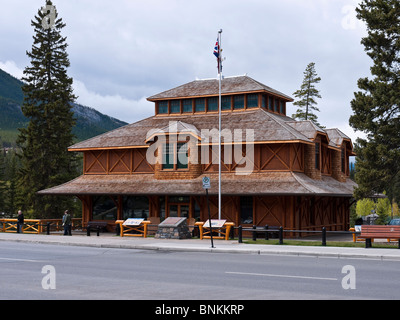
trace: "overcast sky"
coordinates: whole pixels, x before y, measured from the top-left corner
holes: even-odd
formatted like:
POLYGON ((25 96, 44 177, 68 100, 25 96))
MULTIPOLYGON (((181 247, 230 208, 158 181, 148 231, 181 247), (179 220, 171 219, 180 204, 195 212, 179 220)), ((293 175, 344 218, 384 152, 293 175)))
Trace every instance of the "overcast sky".
MULTIPOLYGON (((371 60, 365 53, 360 41, 366 33, 365 26, 355 18, 355 9, 359 0, 140 0, 53 0, 59 15, 67 25, 62 32, 67 39, 70 62, 69 74, 74 80, 74 87, 78 103, 92 107, 106 114, 130 123, 154 114, 154 105, 145 99, 150 96, 196 79, 211 78, 218 76, 216 60, 212 53, 219 29, 223 29, 222 38, 223 56, 227 58, 223 64, 224 77, 244 74, 290 96, 300 87, 307 63, 315 62, 316 70, 322 81, 317 86, 323 96, 318 101, 320 123, 328 128, 338 128, 354 139, 362 133, 354 133, 348 124, 349 117, 352 113, 350 103, 357 89, 357 79, 370 75, 371 60)), ((46 0, 0 0, 0 68, 20 79, 23 69, 31 63, 25 53, 32 48, 33 27, 29 24, 40 7, 44 6, 46 0)), ((287 109, 289 117, 296 110, 290 102, 287 109)))

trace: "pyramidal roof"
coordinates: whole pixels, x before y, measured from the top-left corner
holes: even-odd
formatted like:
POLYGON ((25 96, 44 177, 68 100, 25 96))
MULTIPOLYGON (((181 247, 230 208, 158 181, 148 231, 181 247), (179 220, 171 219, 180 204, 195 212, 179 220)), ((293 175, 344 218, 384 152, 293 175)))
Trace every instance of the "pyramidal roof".
POLYGON ((332 128, 334 129, 325 129, 333 143, 334 143, 338 146, 341 146, 343 142, 343 140, 346 140, 351 142, 351 138, 350 138, 345 134, 343 132, 336 128, 332 128))
MULTIPOLYGON (((167 99, 185 98, 208 96, 215 96, 219 94, 219 79, 205 79, 203 80, 196 80, 166 91, 160 93, 147 98, 147 100, 152 101, 167 99)), ((237 93, 260 92, 264 92, 280 97, 289 102, 293 102, 292 98, 276 90, 257 81, 246 75, 241 76, 225 77, 221 82, 221 94, 224 95, 237 93)))

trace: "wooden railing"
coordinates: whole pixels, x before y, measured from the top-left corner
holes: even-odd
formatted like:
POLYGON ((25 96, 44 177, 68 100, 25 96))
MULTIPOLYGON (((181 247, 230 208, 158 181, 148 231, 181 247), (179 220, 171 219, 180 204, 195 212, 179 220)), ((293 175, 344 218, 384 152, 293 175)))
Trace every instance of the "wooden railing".
MULTIPOLYGON (((59 231, 63 230, 62 219, 24 219, 24 223, 22 227, 22 233, 34 233, 38 234, 46 232, 48 223, 50 223, 51 230, 59 231)), ((0 231, 4 232, 17 233, 17 219, 0 219, 0 231)), ((72 229, 82 229, 82 222, 81 218, 73 218, 72 221, 72 229)))

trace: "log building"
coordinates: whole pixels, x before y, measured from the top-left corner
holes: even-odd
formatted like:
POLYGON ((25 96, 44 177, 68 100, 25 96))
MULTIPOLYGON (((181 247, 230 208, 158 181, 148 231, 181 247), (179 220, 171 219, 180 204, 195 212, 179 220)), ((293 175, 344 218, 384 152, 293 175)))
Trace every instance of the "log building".
MULTIPOLYGON (((259 225, 282 226, 287 229, 318 230, 323 226, 330 230, 349 230, 349 208, 355 184, 349 178, 349 156, 353 155, 352 140, 338 129, 321 129, 310 121, 296 121, 286 115, 286 103, 294 101, 290 97, 247 76, 225 77, 222 81, 221 125, 222 133, 222 218, 243 226, 259 225)), ((156 222, 172 216, 187 217, 190 225, 195 221, 206 221, 208 216, 206 199, 201 180, 205 176, 211 177, 210 206, 212 218, 218 218, 218 109, 218 79, 194 81, 147 98, 154 103, 155 115, 71 146, 69 152, 83 152, 83 175, 62 185, 38 192, 44 194, 77 196, 83 203, 83 223, 94 220, 106 220, 112 228, 116 220, 138 217, 144 217, 156 222)))

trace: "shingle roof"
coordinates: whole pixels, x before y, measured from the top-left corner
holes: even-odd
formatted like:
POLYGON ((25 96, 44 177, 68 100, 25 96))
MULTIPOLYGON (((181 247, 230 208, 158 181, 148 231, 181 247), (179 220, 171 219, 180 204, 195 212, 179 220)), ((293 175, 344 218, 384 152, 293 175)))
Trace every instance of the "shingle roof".
MULTIPOLYGON (((209 113, 209 114, 169 116, 154 116, 143 120, 114 130, 74 145, 69 148, 70 151, 92 148, 116 148, 146 146, 145 142, 149 132, 153 132, 171 126, 171 122, 180 122, 179 127, 191 128, 191 132, 199 132, 206 130, 218 129, 218 113, 209 113)), ((223 112, 221 117, 222 129, 230 129, 233 135, 236 128, 242 130, 242 141, 246 141, 246 129, 254 129, 254 141, 257 142, 279 141, 286 142, 294 141, 308 143, 313 143, 305 135, 295 129, 284 121, 281 116, 275 115, 262 109, 254 109, 250 110, 237 112, 223 112)))
POLYGON ((287 121, 287 125, 288 124, 298 131, 302 132, 302 133, 310 139, 314 139, 317 133, 321 133, 325 134, 326 132, 321 128, 316 125, 316 124, 309 120, 305 120, 303 121, 287 121))
MULTIPOLYGON (((218 79, 206 79, 204 80, 196 80, 177 87, 160 93, 147 98, 150 101, 188 97, 215 96, 219 94, 219 83, 218 79)), ((245 75, 245 76, 226 77, 222 80, 221 89, 221 95, 248 92, 265 92, 282 98, 290 102, 294 100, 290 97, 245 75)))
POLYGON ((318 134, 326 135, 327 137, 329 147, 337 149, 339 147, 331 140, 332 138, 332 132, 336 132, 331 130, 337 130, 335 129, 323 129, 321 128, 312 121, 308 120, 304 120, 302 121, 287 121, 286 123, 291 126, 298 131, 302 133, 308 138, 312 140, 314 140, 318 134))
MULTIPOLYGON (((62 185, 49 189, 37 192, 38 194, 69 195, 83 194, 99 195, 103 194, 114 195, 127 195, 131 194, 140 195, 204 195, 204 191, 202 187, 202 175, 195 179, 169 180, 156 180, 153 174, 142 174, 138 175, 83 175, 62 185)), ((225 175, 222 177, 221 188, 224 195, 310 195, 317 194, 323 196, 342 196, 351 197, 353 194, 353 189, 356 184, 348 178, 346 182, 340 182, 329 176, 322 176, 322 180, 313 180, 303 173, 287 172, 269 172, 268 174, 260 173, 255 173, 248 175, 225 175)), ((211 178, 211 189, 209 189, 210 194, 214 195, 218 193, 218 175, 208 173, 207 176, 211 178)))
POLYGON ((186 133, 191 134, 196 137, 200 139, 201 139, 201 133, 194 125, 183 122, 179 120, 180 121, 170 121, 168 125, 166 127, 159 129, 160 128, 155 128, 147 133, 146 139, 146 143, 150 141, 153 141, 154 137, 168 133, 177 134, 182 133, 186 133))
POLYGON ((343 140, 347 140, 351 142, 351 139, 341 131, 339 129, 335 128, 333 129, 327 129, 325 130, 327 133, 332 142, 338 146, 341 146, 343 142, 343 140))

